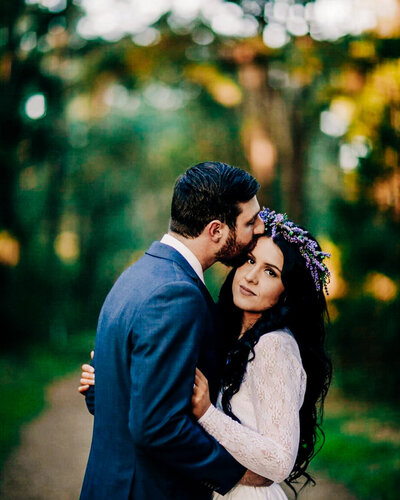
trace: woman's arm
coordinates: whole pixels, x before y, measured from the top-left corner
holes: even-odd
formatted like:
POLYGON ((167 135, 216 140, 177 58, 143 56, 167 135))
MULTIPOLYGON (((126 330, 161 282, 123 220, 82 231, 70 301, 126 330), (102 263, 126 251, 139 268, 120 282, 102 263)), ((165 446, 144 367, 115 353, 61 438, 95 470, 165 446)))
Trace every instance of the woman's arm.
POLYGON ((303 400, 305 388, 305 373, 302 367, 295 341, 286 334, 271 333, 263 336, 255 348, 256 354, 254 360, 248 365, 246 377, 250 385, 251 397, 256 417, 257 429, 253 430, 235 421, 211 405, 199 420, 204 429, 214 437, 233 455, 235 459, 250 470, 279 483, 287 478, 293 468, 297 454, 299 442, 299 410, 303 400))

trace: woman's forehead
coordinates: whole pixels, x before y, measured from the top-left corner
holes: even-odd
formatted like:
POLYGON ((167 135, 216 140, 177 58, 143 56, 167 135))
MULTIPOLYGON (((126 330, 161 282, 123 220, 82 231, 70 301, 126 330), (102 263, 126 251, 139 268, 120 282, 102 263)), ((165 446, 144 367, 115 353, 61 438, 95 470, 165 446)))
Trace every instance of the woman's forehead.
POLYGON ((258 238, 257 242, 252 252, 252 253, 257 259, 266 263, 267 264, 273 264, 277 266, 282 269, 284 258, 283 254, 281 250, 276 244, 271 237, 263 236, 258 238))

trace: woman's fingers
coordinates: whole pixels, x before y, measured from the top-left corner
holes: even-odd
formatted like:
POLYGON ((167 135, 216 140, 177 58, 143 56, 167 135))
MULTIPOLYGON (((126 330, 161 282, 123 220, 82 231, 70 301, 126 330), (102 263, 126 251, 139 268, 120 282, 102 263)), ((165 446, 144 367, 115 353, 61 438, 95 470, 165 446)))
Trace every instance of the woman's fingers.
POLYGON ((198 376, 204 383, 208 383, 208 381, 206 377, 204 375, 199 368, 196 368, 196 376, 198 376))
POLYGON ((83 372, 87 372, 94 373, 95 370, 94 369, 91 365, 87 364, 83 364, 82 367, 81 366, 83 372))
POLYGON ((95 378, 94 369, 90 365, 84 364, 83 366, 82 364, 81 383, 83 378, 85 380, 84 384, 90 383, 92 386, 94 383, 95 378))
POLYGON ((206 383, 197 375, 195 377, 195 386, 200 387, 198 388, 204 389, 206 387, 206 383))
POLYGON ((204 391, 197 387, 194 387, 192 395, 192 405, 195 407, 200 405, 204 394, 204 391))
MULTIPOLYGON (((78 388, 78 392, 83 393, 89 389, 90 385, 94 385, 95 376, 94 373, 94 368, 89 364, 86 363, 81 366, 82 370, 80 382, 81 385, 78 388)), ((90 356, 92 360, 94 356, 94 351, 91 351, 90 356)))
POLYGON ((194 415, 197 419, 201 418, 207 410, 210 405, 208 382, 206 378, 199 369, 196 368, 195 379, 195 383, 193 387, 192 400, 192 411, 194 415))
POLYGON ((83 385, 94 385, 94 379, 89 379, 82 377, 80 380, 80 384, 83 385))

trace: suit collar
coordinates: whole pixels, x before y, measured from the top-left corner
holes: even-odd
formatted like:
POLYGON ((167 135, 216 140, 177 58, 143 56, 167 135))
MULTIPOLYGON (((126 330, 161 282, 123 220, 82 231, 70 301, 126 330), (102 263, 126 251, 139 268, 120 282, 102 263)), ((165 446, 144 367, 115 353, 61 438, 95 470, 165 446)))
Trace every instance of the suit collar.
POLYGON ((197 281, 201 281, 197 274, 192 267, 188 262, 177 250, 170 246, 155 240, 147 251, 146 254, 156 257, 165 259, 170 260, 177 263, 188 274, 197 281))
POLYGON ((202 293, 208 303, 214 310, 215 304, 207 288, 197 274, 193 268, 183 256, 176 250, 170 246, 162 243, 158 241, 154 241, 150 247, 145 254, 164 259, 170 260, 176 263, 196 282, 202 293))
POLYGON ((199 278, 204 282, 204 275, 201 263, 195 254, 182 242, 172 235, 167 233, 163 237, 160 242, 168 245, 177 250, 187 261, 195 271, 199 278))

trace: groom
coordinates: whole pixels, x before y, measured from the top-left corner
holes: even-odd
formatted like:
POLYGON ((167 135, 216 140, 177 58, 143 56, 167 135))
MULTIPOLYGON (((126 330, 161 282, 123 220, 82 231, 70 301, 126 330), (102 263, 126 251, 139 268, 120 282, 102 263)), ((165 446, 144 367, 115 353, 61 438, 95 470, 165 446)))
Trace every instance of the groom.
POLYGON ((216 402, 221 365, 217 362, 218 344, 218 328, 214 304, 204 284, 203 272, 217 261, 229 264, 252 245, 253 235, 263 233, 264 227, 258 216, 260 208, 256 196, 259 186, 256 180, 243 170, 219 162, 206 162, 190 168, 176 181, 172 200, 170 229, 160 242, 154 242, 144 256, 120 276, 107 297, 100 314, 96 339, 94 364, 96 368, 95 403, 93 390, 87 392, 87 405, 95 414, 92 444, 80 500, 124 499, 147 500, 193 500, 210 498, 213 489, 223 495, 239 481, 244 482, 250 475, 231 455, 197 424, 191 413, 191 401, 196 365, 209 380, 211 399, 216 402))

